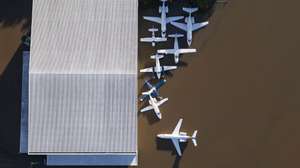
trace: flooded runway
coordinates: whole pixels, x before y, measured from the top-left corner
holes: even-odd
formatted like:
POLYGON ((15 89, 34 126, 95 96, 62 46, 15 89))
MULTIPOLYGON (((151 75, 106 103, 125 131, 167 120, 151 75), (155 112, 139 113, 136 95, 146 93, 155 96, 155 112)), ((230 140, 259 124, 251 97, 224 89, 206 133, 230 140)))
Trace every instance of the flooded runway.
MULTIPOLYGON (((181 57, 185 64, 173 73, 173 77, 167 77, 167 83, 159 90, 162 96, 169 97, 169 101, 162 106, 162 121, 155 121, 154 114, 145 115, 139 114, 139 167, 147 168, 158 167, 211 168, 220 167, 239 167, 248 168, 259 167, 263 168, 286 167, 297 167, 300 145, 299 123, 300 111, 300 91, 299 87, 300 81, 299 51, 298 47, 300 40, 299 32, 300 24, 297 20, 300 12, 296 12, 300 2, 296 1, 285 3, 277 0, 273 1, 269 0, 263 1, 256 0, 248 1, 231 0, 224 8, 216 11, 210 19, 210 23, 208 27, 194 33, 192 46, 198 49, 198 54, 189 54, 181 57), (190 141, 183 152, 183 157, 178 159, 171 142, 157 141, 155 137, 157 133, 163 133, 172 132, 180 116, 184 118, 182 129, 191 134, 194 129, 198 129, 198 147, 194 148, 190 141)), ((156 51, 147 44, 140 44, 139 58, 142 63, 145 59, 149 65, 149 56, 156 51)), ((173 42, 166 44, 159 44, 157 48, 171 47, 173 42)), ((141 21, 143 29, 149 27, 152 23, 141 21)), ((149 35, 145 30, 140 30, 143 36, 149 35)), ((185 39, 179 44, 185 45, 185 39)))

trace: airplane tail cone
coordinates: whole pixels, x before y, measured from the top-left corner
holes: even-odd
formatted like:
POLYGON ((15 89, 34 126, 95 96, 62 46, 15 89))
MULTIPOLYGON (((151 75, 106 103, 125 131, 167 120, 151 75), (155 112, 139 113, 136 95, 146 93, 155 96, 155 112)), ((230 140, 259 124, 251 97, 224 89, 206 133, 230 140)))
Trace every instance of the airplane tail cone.
POLYGON ((197 130, 195 130, 192 136, 192 141, 195 147, 196 145, 197 147, 197 140, 196 142, 197 134, 197 130))

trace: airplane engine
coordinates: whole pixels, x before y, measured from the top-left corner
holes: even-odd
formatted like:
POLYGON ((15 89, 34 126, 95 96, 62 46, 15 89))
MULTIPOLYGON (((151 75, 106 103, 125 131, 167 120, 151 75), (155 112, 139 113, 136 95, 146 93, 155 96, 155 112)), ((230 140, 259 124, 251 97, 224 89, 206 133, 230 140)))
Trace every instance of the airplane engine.
POLYGON ((166 7, 165 10, 166 8, 166 13, 168 13, 168 6, 166 6, 166 7))
POLYGON ((188 17, 185 18, 185 23, 188 23, 188 17))
POLYGON ((181 139, 178 141, 183 142, 187 142, 187 140, 185 139, 181 139))
POLYGON ((162 9, 160 5, 159 7, 159 13, 163 12, 162 11, 162 9))

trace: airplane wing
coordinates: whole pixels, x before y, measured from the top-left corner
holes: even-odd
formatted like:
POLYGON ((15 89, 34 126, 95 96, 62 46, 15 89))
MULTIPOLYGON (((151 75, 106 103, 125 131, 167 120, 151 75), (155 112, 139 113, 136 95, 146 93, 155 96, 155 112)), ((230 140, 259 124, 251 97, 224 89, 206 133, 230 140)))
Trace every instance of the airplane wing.
POLYGON ((166 102, 167 100, 168 102, 168 98, 164 98, 164 99, 159 101, 158 103, 157 101, 157 106, 159 106, 166 102))
POLYGON ((159 17, 154 17, 144 16, 143 18, 146 20, 154 22, 161 24, 161 18, 159 17))
POLYGON ((177 139, 171 139, 174 145, 179 156, 181 156, 182 155, 179 143, 177 139))
POLYGON ((208 25, 209 22, 207 20, 206 22, 196 23, 192 25, 192 31, 205 27, 207 25, 208 25))
POLYGON ((140 72, 153 72, 153 68, 144 68, 146 69, 141 69, 140 72))
POLYGON ((167 38, 159 38, 157 37, 153 40, 156 42, 162 42, 167 41, 167 38))
POLYGON ((168 23, 176 21, 181 19, 185 17, 183 16, 175 16, 173 17, 167 17, 166 19, 166 23, 168 23))
POLYGON ((150 105, 140 110, 140 112, 145 112, 153 109, 153 106, 150 105))
POLYGON ((146 38, 140 38, 140 41, 143 42, 152 42, 153 40, 153 39, 149 37, 144 37, 146 38))
POLYGON ((157 50, 158 53, 165 54, 174 54, 175 52, 175 50, 173 49, 161 49, 157 50))
POLYGON ((187 31, 187 25, 182 23, 175 22, 171 22, 172 25, 181 29, 185 31, 187 31))
POLYGON ((180 129, 183 119, 181 118, 178 122, 174 130, 173 130, 172 134, 174 134, 178 135, 180 130, 180 129))
POLYGON ((184 53, 195 53, 196 51, 196 49, 179 49, 179 53, 183 54, 184 53))
POLYGON ((150 89, 153 87, 149 82, 150 81, 145 81, 145 84, 149 90, 150 89))
POLYGON ((166 71, 177 69, 177 66, 163 66, 165 72, 166 71))

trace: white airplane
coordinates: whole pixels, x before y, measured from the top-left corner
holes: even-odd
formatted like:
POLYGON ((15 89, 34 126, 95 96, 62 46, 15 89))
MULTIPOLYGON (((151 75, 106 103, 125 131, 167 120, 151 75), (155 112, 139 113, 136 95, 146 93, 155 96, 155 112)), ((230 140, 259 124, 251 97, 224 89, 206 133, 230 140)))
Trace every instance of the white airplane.
POLYGON ((149 72, 154 73, 154 74, 159 80, 161 77, 161 75, 164 75, 165 71, 169 71, 172 70, 177 69, 177 66, 161 66, 160 63, 160 59, 164 57, 165 56, 161 55, 155 54, 150 57, 151 59, 155 59, 156 63, 157 64, 153 67, 145 68, 146 69, 141 69, 140 72, 149 73, 149 72))
MULTIPOLYGON (((160 87, 161 87, 166 83, 166 79, 162 79, 164 80, 159 80, 159 82, 154 85, 150 84, 150 82, 149 81, 145 81, 145 84, 149 90, 147 91, 150 92, 151 96, 155 98, 159 97, 159 91, 160 87)), ((147 93, 148 92, 143 92, 142 94, 142 98, 141 96, 140 101, 142 101, 147 97, 149 96, 146 94, 143 95, 143 93, 147 93)))
POLYGON ((189 16, 185 18, 185 23, 187 24, 175 22, 171 22, 172 25, 181 29, 187 32, 187 42, 189 46, 191 45, 192 41, 192 32, 196 30, 204 27, 210 23, 207 21, 199 23, 195 23, 195 18, 191 16, 192 13, 197 11, 199 9, 197 8, 187 8, 183 7, 183 11, 189 13, 189 16))
POLYGON ((167 36, 175 38, 174 39, 174 48, 172 49, 161 49, 157 51, 158 53, 165 54, 173 54, 174 56, 174 60, 176 64, 179 62, 179 58, 180 54, 189 53, 195 53, 196 51, 196 49, 180 49, 178 43, 178 38, 183 37, 183 35, 181 34, 172 34, 167 36))
POLYGON ((181 16, 168 17, 166 16, 168 12, 168 6, 166 6, 165 2, 168 0, 161 0, 162 4, 162 6, 159 6, 159 13, 161 13, 161 16, 159 17, 154 17, 144 16, 143 18, 146 20, 154 22, 161 24, 161 36, 164 37, 166 36, 166 25, 171 22, 176 21, 185 17, 181 16))
POLYGON ((182 154, 180 147, 179 142, 187 142, 188 139, 191 139, 195 147, 196 146, 197 146, 196 138, 197 134, 197 130, 195 130, 192 136, 188 136, 187 133, 183 132, 180 132, 180 129, 183 119, 180 119, 177 124, 174 130, 171 134, 158 134, 157 137, 163 139, 171 139, 176 149, 178 155, 181 156, 182 154))
POLYGON ((151 92, 152 94, 151 90, 147 92, 144 92, 141 94, 149 96, 149 101, 148 99, 149 104, 150 105, 140 110, 140 112, 145 112, 153 109, 157 117, 160 119, 162 118, 162 115, 160 111, 159 106, 160 106, 168 100, 168 98, 165 98, 159 101, 157 101, 157 99, 153 97, 152 98, 151 92))
POLYGON ((152 32, 152 37, 145 37, 140 39, 141 42, 148 42, 152 43, 153 48, 154 47, 157 41, 158 42, 163 42, 167 41, 167 38, 163 37, 157 37, 155 36, 155 32, 156 32, 159 30, 155 28, 151 28, 147 30, 150 32, 152 32))

